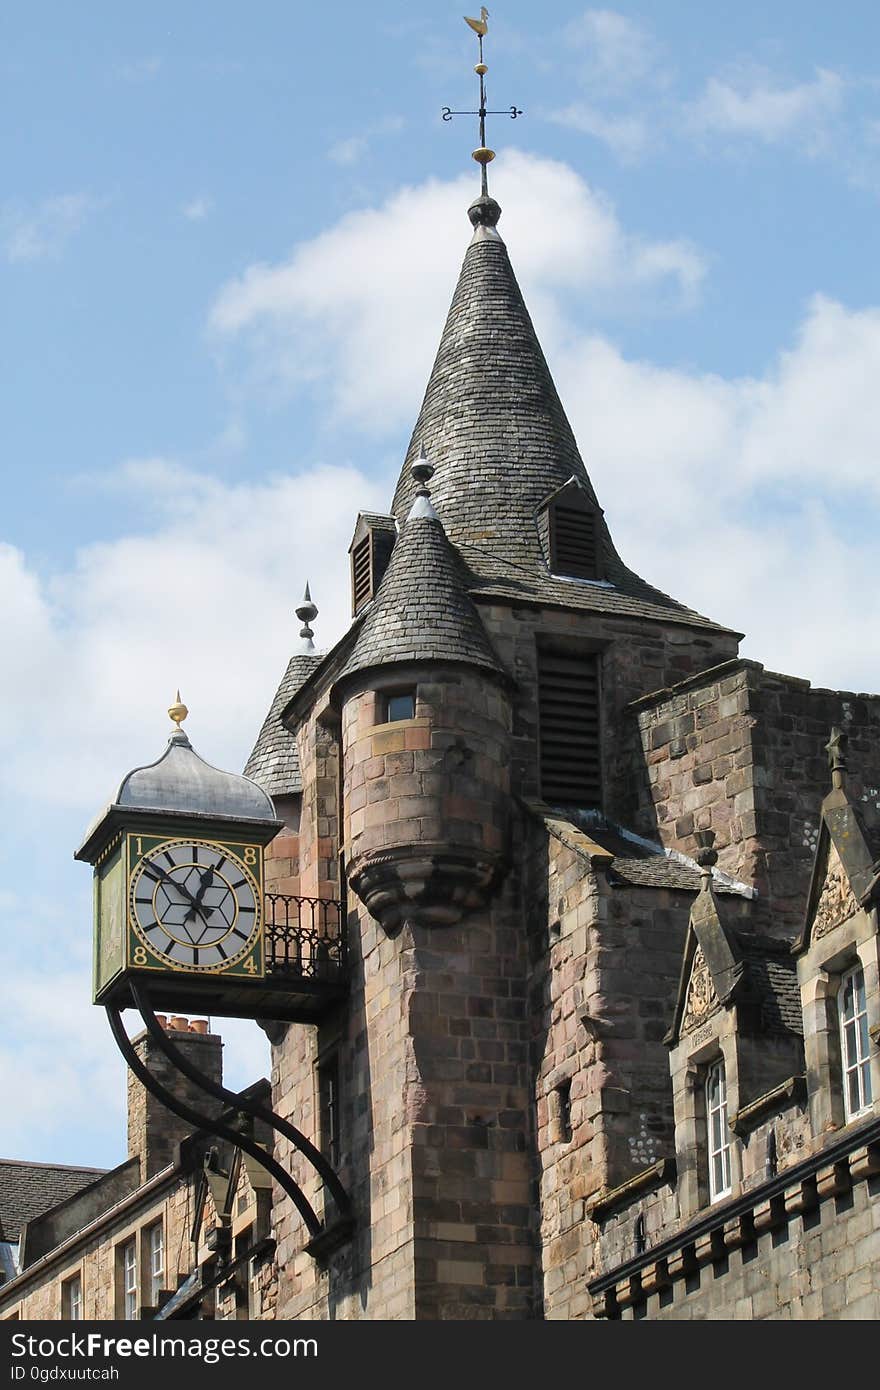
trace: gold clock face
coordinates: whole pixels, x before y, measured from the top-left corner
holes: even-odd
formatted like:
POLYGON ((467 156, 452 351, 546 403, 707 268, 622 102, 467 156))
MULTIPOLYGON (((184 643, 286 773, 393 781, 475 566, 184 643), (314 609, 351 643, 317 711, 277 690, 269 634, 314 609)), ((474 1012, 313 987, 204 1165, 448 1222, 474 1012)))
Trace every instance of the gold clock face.
POLYGON ((129 918, 136 934, 153 955, 175 969, 218 972, 240 963, 258 940, 260 931, 260 893, 256 879, 246 862, 249 854, 256 866, 256 848, 241 846, 242 859, 222 845, 203 840, 169 839, 150 847, 132 870, 129 888, 129 918))

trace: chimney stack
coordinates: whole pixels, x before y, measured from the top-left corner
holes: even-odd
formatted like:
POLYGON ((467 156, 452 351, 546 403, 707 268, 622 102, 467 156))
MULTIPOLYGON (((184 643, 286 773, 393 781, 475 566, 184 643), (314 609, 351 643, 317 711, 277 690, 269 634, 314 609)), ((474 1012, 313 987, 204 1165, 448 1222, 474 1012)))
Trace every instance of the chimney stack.
MULTIPOLYGON (((128 1077, 128 1155, 140 1157, 142 1183, 174 1160, 176 1147, 192 1131, 191 1127, 167 1109, 129 1072, 128 1077)), ((218 1084, 222 1082, 222 1041, 220 1036, 209 1031, 207 1020, 157 1015, 158 1019, 173 1043, 199 1071, 218 1084)), ((143 1063, 169 1091, 196 1110, 206 1115, 216 1115, 222 1107, 220 1102, 208 1098, 171 1065, 145 1030, 132 1040, 135 1050, 143 1063)))

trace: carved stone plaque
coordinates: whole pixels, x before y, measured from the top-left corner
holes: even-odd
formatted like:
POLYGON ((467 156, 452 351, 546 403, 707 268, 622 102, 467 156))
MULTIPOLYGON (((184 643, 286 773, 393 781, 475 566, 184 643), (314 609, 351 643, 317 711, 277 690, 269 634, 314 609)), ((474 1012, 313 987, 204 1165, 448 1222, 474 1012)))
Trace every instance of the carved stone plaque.
POLYGON ((719 1003, 710 971, 700 946, 697 945, 693 960, 682 1025, 682 1032, 689 1032, 701 1025, 718 1007, 719 1003))
POLYGON ((846 873, 835 845, 830 844, 825 880, 817 904, 813 922, 813 936, 820 938, 854 915, 859 910, 846 873))

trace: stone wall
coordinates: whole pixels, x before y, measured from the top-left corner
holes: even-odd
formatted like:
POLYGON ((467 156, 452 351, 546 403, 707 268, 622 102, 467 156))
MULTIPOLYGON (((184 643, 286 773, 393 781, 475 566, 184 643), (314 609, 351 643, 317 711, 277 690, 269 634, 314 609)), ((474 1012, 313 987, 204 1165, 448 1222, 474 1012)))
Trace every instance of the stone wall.
POLYGON ((692 895, 668 890, 610 887, 604 870, 610 856, 569 825, 560 833, 533 832, 530 857, 530 901, 532 1058, 536 1102, 544 1316, 565 1319, 590 1316, 586 1282, 597 1270, 593 1228, 587 1214, 593 1200, 674 1151, 674 1115, 668 1056, 663 1040, 671 1019, 692 895))
POLYGON ((592 1316, 631 1319, 876 1319, 880 1314, 880 1282, 876 1276, 880 1252, 880 1147, 876 1136, 866 1145, 855 1126, 849 1151, 825 1163, 820 1147, 813 1162, 796 1162, 797 1153, 782 1153, 780 1181, 753 1186, 745 1201, 720 1204, 701 1221, 682 1226, 677 1217, 674 1192, 664 1188, 613 1215, 597 1237, 605 1277, 592 1281, 592 1316), (633 1261, 635 1219, 642 1212, 648 1251, 633 1261))
POLYGON ((539 738, 537 653, 539 641, 569 643, 576 651, 595 650, 601 654, 601 733, 605 811, 614 819, 628 824, 636 799, 631 762, 632 752, 627 734, 634 721, 625 711, 630 702, 661 686, 670 686, 736 654, 738 643, 734 635, 711 633, 684 625, 664 624, 595 614, 480 604, 480 614, 502 664, 517 681, 513 732, 511 782, 514 792, 528 798, 540 798, 538 759, 539 738))
POLYGON ((853 782, 867 815, 876 816, 880 807, 880 697, 812 689, 809 682, 768 672, 758 663, 738 659, 633 703, 640 736, 632 745, 629 792, 638 805, 635 829, 691 856, 696 850, 695 831, 714 828, 720 868, 756 888, 765 907, 765 926, 792 935, 801 925, 818 829, 819 810, 829 782, 825 747, 833 724, 841 725, 849 734, 849 761, 853 782))

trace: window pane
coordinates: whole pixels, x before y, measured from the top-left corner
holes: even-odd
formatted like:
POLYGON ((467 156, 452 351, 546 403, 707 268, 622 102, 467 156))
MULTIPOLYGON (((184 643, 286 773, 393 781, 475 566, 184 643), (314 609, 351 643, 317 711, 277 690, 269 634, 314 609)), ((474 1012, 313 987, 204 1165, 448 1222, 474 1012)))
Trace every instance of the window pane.
POLYGON ((415 695, 411 692, 389 696, 387 700, 387 722, 415 718, 415 695))
POLYGON ((866 1106, 870 1104, 872 1100, 872 1089, 870 1071, 870 1060, 866 1060, 860 1065, 859 1072, 861 1080, 862 1101, 862 1105, 866 1106))

